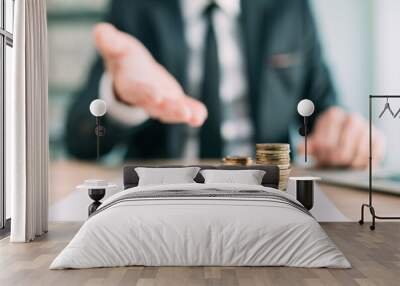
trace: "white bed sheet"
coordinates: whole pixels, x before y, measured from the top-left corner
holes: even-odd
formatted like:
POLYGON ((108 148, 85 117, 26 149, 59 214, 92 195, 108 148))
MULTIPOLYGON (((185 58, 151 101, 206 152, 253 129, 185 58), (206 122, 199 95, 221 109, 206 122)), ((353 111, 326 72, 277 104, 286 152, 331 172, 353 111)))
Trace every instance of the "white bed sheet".
MULTIPOLYGON (((351 267, 348 261, 327 235, 314 218, 288 205, 258 199, 206 198, 187 198, 183 199, 154 199, 122 202, 108 208, 87 220, 69 244, 51 264, 50 269, 106 267, 135 265, 156 266, 267 266, 318 267, 345 268, 351 267)), ((261 190, 282 195, 293 200, 292 196, 271 188, 251 185, 211 184, 181 184, 175 185, 135 187, 116 194, 106 200, 103 205, 131 192, 163 190, 201 190, 205 188, 214 188, 230 190, 261 190)))

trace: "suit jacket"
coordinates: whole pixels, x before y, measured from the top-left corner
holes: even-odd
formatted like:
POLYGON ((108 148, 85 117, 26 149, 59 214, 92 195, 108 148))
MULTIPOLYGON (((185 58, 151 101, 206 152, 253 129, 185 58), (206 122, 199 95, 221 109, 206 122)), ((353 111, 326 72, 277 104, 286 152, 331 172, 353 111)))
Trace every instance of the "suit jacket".
MULTIPOLYGON (((321 55, 321 50, 315 26, 307 0, 242 0, 241 20, 250 105, 250 115, 255 129, 254 142, 289 142, 289 125, 296 123, 300 126, 301 119, 296 110, 299 99, 308 98, 315 103, 316 111, 310 121, 312 126, 315 117, 324 110, 336 103, 336 97, 329 74, 321 55)), ((178 0, 113 0, 106 20, 118 28, 138 38, 150 51, 158 62, 162 64, 180 83, 185 89, 187 85, 187 48, 184 37, 183 20, 178 0)), ((102 121, 108 131, 101 141, 101 154, 106 154, 117 144, 124 144, 128 147, 127 158, 179 158, 182 154, 185 137, 185 126, 181 124, 166 125, 151 119, 136 127, 125 127, 106 116, 102 121)), ((89 112, 89 103, 99 95, 99 81, 104 70, 101 58, 97 57, 89 76, 87 84, 78 94, 69 111, 66 129, 66 143, 70 154, 83 159, 91 159, 96 157, 95 138, 95 120, 89 112)))

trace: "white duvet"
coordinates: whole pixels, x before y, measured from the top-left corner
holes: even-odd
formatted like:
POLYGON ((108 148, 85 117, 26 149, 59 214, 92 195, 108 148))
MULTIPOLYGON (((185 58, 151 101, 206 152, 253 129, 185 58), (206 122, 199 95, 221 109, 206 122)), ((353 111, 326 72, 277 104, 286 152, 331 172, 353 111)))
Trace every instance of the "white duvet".
MULTIPOLYGON (((124 201, 105 209, 87 220, 72 240, 51 264, 50 269, 106 267, 135 265, 156 266, 267 266, 317 267, 350 268, 350 264, 341 252, 330 239, 315 219, 290 205, 257 199, 235 198, 168 198, 133 201, 124 201)), ((201 190, 206 187, 230 190, 261 190, 282 195, 294 200, 291 196, 271 188, 259 186, 216 184, 181 184, 173 185, 136 187, 118 193, 106 200, 102 206, 130 192, 174 190, 201 190)))

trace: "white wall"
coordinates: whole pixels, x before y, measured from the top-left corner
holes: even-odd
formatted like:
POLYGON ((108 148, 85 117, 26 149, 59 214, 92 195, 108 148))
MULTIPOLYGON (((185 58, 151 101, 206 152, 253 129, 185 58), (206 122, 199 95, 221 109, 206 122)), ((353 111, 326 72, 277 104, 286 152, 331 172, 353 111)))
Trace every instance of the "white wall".
POLYGON ((325 54, 325 57, 331 69, 332 75, 336 85, 338 93, 345 107, 362 113, 366 115, 367 110, 368 96, 372 86, 371 78, 372 76, 372 62, 371 60, 372 48, 371 44, 372 40, 370 6, 370 1, 366 0, 313 0, 311 1, 325 54))
MULTIPOLYGON (((400 34, 399 30, 400 26, 400 0, 376 0, 372 2, 375 16, 374 37, 374 85, 372 90, 374 94, 395 94, 400 95, 400 34)), ((375 121, 385 133, 387 137, 387 147, 390 154, 387 158, 387 165, 390 167, 400 167, 400 118, 387 118, 375 121)), ((390 101, 392 107, 397 111, 400 107, 400 99, 390 101)), ((380 111, 385 101, 379 103, 373 106, 376 110, 380 111)))
MULTIPOLYGON (((360 112, 366 116, 368 115, 368 94, 400 94, 400 1, 393 0, 312 0, 311 1, 327 61, 331 68, 332 74, 340 97, 345 106, 352 110, 360 112)), ((385 101, 375 100, 373 106, 374 114, 373 121, 382 130, 387 138, 388 149, 390 153, 385 162, 388 167, 400 166, 400 148, 398 148, 400 141, 400 118, 395 119, 391 118, 378 119, 376 113, 382 111, 385 101)), ((400 107, 400 99, 390 101, 396 111, 400 107)))

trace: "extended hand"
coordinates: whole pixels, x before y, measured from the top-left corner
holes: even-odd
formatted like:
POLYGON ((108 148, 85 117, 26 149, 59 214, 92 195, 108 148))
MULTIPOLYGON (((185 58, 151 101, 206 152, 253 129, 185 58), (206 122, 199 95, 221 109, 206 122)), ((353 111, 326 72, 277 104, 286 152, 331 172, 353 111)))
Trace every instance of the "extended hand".
MULTIPOLYGON (((369 152, 369 125, 359 114, 349 114, 337 107, 332 107, 319 116, 316 122, 313 132, 308 139, 308 151, 316 160, 318 165, 325 166, 364 168, 368 166, 369 152)), ((374 163, 378 163, 383 158, 385 146, 385 140, 383 134, 373 127, 372 136, 372 150, 374 163)), ((301 143, 298 147, 298 152, 304 154, 304 144, 301 143)))
POLYGON ((152 117, 166 123, 185 123, 195 127, 201 126, 207 117, 207 109, 202 103, 186 95, 182 88, 172 75, 152 57, 150 53, 140 41, 130 35, 120 31, 110 24, 102 23, 95 26, 94 32, 96 45, 103 58, 107 70, 113 79, 114 89, 117 97, 126 104, 142 108, 152 117))

